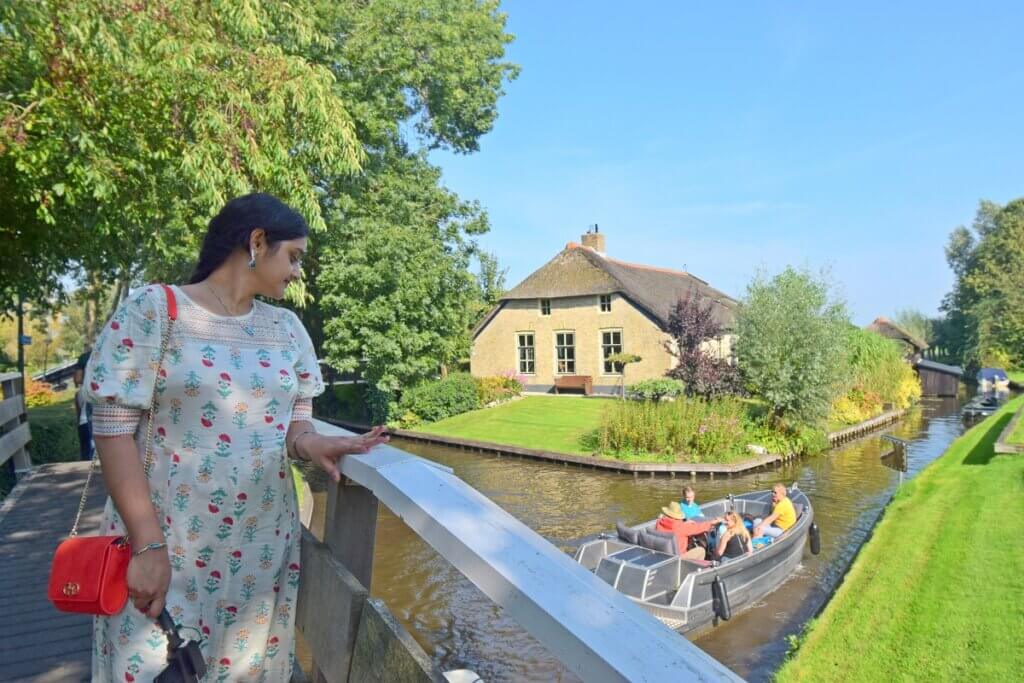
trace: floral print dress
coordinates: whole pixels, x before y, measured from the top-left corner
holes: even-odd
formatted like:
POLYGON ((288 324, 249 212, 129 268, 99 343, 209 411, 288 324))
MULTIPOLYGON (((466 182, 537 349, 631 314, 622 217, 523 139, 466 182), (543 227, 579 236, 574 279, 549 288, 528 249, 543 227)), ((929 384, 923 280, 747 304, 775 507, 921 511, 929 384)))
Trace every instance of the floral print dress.
MULTIPOLYGON (((145 459, 146 415, 154 391, 153 458, 148 477, 150 495, 165 534, 172 570, 166 608, 188 638, 202 637, 201 646, 209 668, 204 681, 289 681, 292 671, 295 609, 300 567, 300 525, 291 471, 287 461, 285 437, 291 421, 311 418, 311 398, 324 390, 311 340, 294 312, 257 301, 248 315, 232 317, 214 315, 190 300, 180 288, 172 287, 179 307, 162 366, 159 362, 161 333, 167 322, 165 290, 155 284, 136 291, 116 311, 99 338, 85 373, 86 396, 93 404, 96 435, 135 434, 141 458, 145 459)), ((130 600, 120 614, 94 621, 93 681, 151 681, 166 665, 166 638, 153 620, 138 611, 130 600)), ((121 534, 126 529, 108 498, 103 519, 103 534, 121 534)))

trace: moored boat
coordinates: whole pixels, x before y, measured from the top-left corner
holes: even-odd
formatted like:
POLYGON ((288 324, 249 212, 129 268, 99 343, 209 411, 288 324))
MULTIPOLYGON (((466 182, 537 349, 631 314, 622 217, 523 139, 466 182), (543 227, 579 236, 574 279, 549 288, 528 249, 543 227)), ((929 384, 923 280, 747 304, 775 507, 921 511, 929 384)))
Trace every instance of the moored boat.
MULTIPOLYGON (((682 557, 666 544, 667 539, 650 536, 656 519, 630 528, 620 525, 617 533, 604 535, 580 546, 575 555, 575 560, 672 628, 683 633, 693 633, 712 627, 720 619, 726 619, 773 591, 789 578, 802 559, 805 540, 812 534, 813 510, 806 495, 794 485, 788 494, 797 512, 797 522, 767 546, 756 548, 752 554, 721 562, 692 560, 682 557)), ((727 497, 704 504, 700 507, 705 518, 719 517, 730 511, 763 518, 772 512, 772 491, 768 490, 727 497)))

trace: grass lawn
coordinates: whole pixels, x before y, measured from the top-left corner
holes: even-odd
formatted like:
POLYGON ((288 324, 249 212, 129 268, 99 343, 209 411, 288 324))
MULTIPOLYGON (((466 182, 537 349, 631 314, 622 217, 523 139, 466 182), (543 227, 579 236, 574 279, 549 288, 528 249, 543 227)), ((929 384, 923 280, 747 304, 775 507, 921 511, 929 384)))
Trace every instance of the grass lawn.
POLYGON ((614 400, 563 396, 530 396, 495 407, 468 412, 440 421, 417 426, 416 431, 442 435, 579 455, 590 455, 594 448, 588 448, 588 438, 600 424, 602 412, 614 400))
POLYGON ((1024 457, 992 454, 995 441, 1013 413, 1024 404, 1020 397, 955 441, 946 453, 900 490, 829 605, 809 630, 795 655, 775 674, 776 681, 1018 680, 1024 668, 1024 649, 1020 641, 1024 628, 1024 509, 1024 457))

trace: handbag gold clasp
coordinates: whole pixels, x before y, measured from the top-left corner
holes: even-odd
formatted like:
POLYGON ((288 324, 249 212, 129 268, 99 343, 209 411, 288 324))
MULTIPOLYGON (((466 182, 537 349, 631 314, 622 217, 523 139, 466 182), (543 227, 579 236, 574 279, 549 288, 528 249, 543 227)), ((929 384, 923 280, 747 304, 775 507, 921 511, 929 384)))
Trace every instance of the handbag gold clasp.
POLYGON ((72 582, 67 582, 63 587, 62 591, 65 596, 73 596, 78 594, 80 590, 79 584, 72 582))

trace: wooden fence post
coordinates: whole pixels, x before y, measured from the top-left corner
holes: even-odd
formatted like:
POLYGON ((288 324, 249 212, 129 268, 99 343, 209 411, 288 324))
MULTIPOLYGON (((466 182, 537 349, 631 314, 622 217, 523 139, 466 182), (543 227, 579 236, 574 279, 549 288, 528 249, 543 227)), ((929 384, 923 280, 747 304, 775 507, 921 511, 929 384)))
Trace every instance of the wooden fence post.
POLYGON ((4 400, 0 404, 0 465, 12 457, 16 476, 26 472, 31 468, 31 460, 25 445, 31 438, 25 407, 23 378, 20 373, 0 374, 0 386, 4 400))
POLYGON ((324 535, 324 542, 332 552, 369 592, 371 588, 378 500, 370 490, 344 478, 341 484, 329 486, 324 535))

